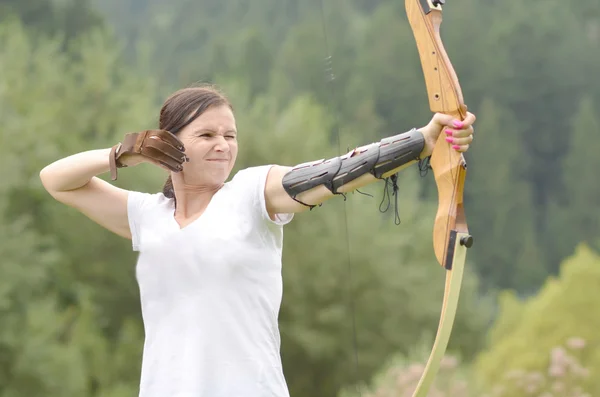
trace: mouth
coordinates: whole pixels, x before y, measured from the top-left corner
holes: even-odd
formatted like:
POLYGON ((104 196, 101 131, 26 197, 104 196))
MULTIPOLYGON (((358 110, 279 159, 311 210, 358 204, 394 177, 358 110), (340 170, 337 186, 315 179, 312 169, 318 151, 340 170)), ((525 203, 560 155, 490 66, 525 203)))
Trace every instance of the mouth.
POLYGON ((227 159, 207 159, 207 161, 212 162, 221 162, 226 163, 230 161, 227 159))

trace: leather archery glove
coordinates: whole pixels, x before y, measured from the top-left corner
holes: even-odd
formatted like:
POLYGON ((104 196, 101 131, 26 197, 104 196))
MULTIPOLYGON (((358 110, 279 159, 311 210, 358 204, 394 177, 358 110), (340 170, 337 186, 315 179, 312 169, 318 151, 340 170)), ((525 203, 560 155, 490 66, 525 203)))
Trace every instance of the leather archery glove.
POLYGON ((183 169, 183 162, 190 161, 184 153, 185 149, 183 143, 173 134, 165 130, 147 130, 140 132, 126 134, 122 142, 112 147, 109 156, 109 162, 111 177, 112 181, 117 179, 117 168, 121 168, 136 165, 142 162, 149 162, 159 166, 169 171, 178 172, 183 169))

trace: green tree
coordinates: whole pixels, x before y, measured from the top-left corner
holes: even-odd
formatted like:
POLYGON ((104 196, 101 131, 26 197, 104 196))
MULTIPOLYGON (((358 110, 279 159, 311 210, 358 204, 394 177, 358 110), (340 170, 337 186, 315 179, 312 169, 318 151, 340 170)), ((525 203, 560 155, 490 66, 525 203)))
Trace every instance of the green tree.
MULTIPOLYGON (((3 121, 1 154, 3 175, 3 189, 0 193, 0 217, 7 226, 1 232, 15 237, 2 239, 2 281, 11 287, 3 298, 3 306, 8 313, 3 331, 8 333, 2 346, 7 358, 2 368, 0 393, 3 397, 49 395, 76 396, 98 395, 125 396, 137 390, 139 359, 143 333, 139 318, 139 303, 133 272, 135 258, 127 242, 110 234, 72 209, 56 202, 45 192, 39 181, 39 171, 50 162, 75 152, 110 146, 126 132, 152 126, 157 110, 150 80, 127 69, 120 61, 118 50, 111 38, 97 30, 72 42, 68 53, 64 53, 60 40, 30 36, 19 22, 13 21, 0 24, 0 63, 4 66, 0 84, 0 117, 3 121), (120 395, 112 389, 129 390, 120 395)), ((122 173, 119 182, 140 190, 160 181, 146 177, 145 168, 122 173)))
POLYGON ((587 97, 582 100, 578 112, 574 115, 570 137, 570 144, 564 159, 563 175, 565 190, 548 211, 553 215, 550 222, 552 226, 550 235, 559 237, 551 239, 557 243, 550 245, 555 256, 564 256, 570 254, 578 243, 585 242, 600 251, 600 205, 597 200, 600 195, 600 189, 596 170, 600 167, 600 162, 598 155, 600 148, 595 136, 600 129, 600 121, 597 115, 597 108, 591 98, 587 97))
POLYGON ((600 281, 600 257, 584 245, 580 245, 572 256, 562 264, 560 276, 555 279, 549 279, 538 294, 525 301, 518 301, 514 293, 505 291, 500 300, 500 314, 490 334, 489 347, 482 352, 474 365, 474 377, 489 391, 498 386, 504 391, 496 396, 521 396, 529 395, 519 384, 526 377, 519 374, 535 374, 535 392, 549 391, 557 383, 570 387, 576 386, 593 395, 600 393, 600 385, 596 377, 584 375, 596 373, 599 369, 600 361, 597 351, 599 319, 592 314, 598 311, 599 290, 597 286, 600 281), (564 345, 571 346, 572 352, 565 358, 564 345), (557 354, 561 357, 552 357, 557 354))
POLYGON ((53 9, 52 0, 33 0, 25 2, 18 0, 0 0, 0 21, 5 19, 8 16, 16 16, 25 24, 29 26, 36 26, 46 30, 50 30, 52 26, 52 22, 49 17, 53 14, 53 9))
MULTIPOLYGON (((488 78, 488 83, 481 87, 494 92, 494 96, 501 106, 510 109, 522 132, 518 138, 528 157, 527 168, 528 183, 532 189, 536 231, 547 244, 553 244, 553 238, 544 236, 549 229, 547 223, 552 216, 546 206, 566 188, 561 183, 561 161, 568 143, 571 116, 576 110, 582 94, 588 91, 590 87, 587 71, 593 65, 598 66, 600 58, 590 55, 589 44, 581 35, 581 20, 572 12, 569 3, 557 1, 506 1, 494 3, 490 15, 512 15, 507 19, 493 18, 485 31, 487 54, 480 63, 480 67, 488 78), (561 15, 560 27, 556 23, 556 15, 561 15)), ((554 266, 563 258, 550 256, 548 266, 554 266)))
POLYGON ((467 154, 468 167, 466 189, 466 210, 467 221, 475 238, 475 244, 471 251, 477 264, 477 273, 482 276, 482 282, 485 288, 505 288, 514 287, 524 290, 532 289, 542 281, 547 271, 545 267, 536 237, 531 189, 526 180, 529 167, 524 147, 518 142, 521 134, 518 124, 509 122, 515 117, 509 110, 501 108, 493 99, 486 99, 481 105, 479 112, 480 121, 477 125, 473 147, 467 154))
POLYGON ((0 22, 8 17, 16 16, 19 20, 31 30, 40 33, 62 36, 66 42, 89 30, 103 26, 103 22, 96 11, 91 5, 89 0, 34 0, 22 1, 16 0, 0 0, 0 22))

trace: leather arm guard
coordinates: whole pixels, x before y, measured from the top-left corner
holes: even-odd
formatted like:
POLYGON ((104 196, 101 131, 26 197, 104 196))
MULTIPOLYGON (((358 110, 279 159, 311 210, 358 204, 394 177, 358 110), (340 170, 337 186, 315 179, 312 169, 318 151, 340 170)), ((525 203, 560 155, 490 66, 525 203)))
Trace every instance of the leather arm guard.
POLYGON ((355 150, 345 155, 326 160, 320 160, 301 164, 295 167, 286 174, 283 179, 283 187, 293 200, 311 208, 315 205, 308 205, 296 199, 297 195, 320 185, 326 186, 333 194, 337 194, 340 187, 367 173, 373 174, 376 178, 381 179, 384 174, 412 161, 420 160, 419 156, 425 146, 425 141, 421 132, 414 128, 411 131, 383 139, 379 142, 366 146, 359 151, 355 150))

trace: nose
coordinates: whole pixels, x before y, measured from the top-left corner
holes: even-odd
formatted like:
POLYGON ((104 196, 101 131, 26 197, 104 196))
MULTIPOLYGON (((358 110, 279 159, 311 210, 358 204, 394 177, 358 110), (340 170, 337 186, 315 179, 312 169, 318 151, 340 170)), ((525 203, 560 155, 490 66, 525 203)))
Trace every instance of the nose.
POLYGON ((217 137, 217 142, 216 142, 214 147, 215 151, 220 152, 228 152, 229 150, 229 146, 225 138, 221 136, 217 137))

